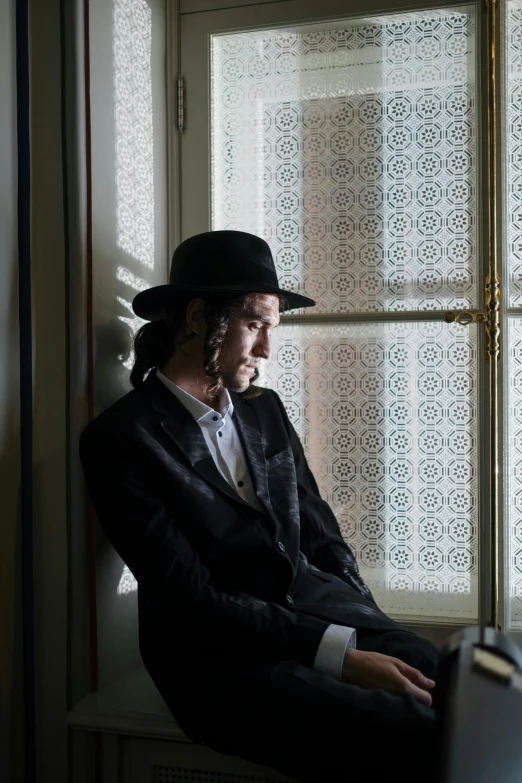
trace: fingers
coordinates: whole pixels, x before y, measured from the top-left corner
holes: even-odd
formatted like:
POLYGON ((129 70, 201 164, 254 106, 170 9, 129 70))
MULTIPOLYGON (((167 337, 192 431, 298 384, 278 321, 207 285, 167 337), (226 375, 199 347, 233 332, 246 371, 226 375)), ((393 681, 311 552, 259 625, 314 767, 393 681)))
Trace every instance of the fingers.
POLYGON ((399 674, 400 680, 400 688, 403 693, 410 693, 420 702, 429 707, 432 705, 432 698, 430 693, 423 688, 417 685, 409 679, 399 674))
POLYGON ((413 684, 421 688, 431 690, 435 685, 436 682, 426 677, 418 670, 411 667, 403 662, 398 662, 398 667, 401 673, 413 684))
POLYGON ((432 698, 430 693, 422 688, 418 687, 410 681, 408 685, 408 691, 420 702, 424 704, 429 707, 432 705, 432 698))

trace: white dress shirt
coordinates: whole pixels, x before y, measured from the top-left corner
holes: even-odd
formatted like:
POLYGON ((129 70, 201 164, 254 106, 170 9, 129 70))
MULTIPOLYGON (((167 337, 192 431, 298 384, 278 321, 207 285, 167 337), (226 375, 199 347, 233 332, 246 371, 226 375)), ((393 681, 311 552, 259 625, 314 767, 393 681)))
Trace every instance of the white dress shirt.
MULTIPOLYGON (((223 477, 236 491, 241 498, 258 510, 262 510, 254 488, 241 442, 233 421, 233 404, 227 389, 223 389, 219 399, 219 411, 214 410, 176 385, 157 369, 156 375, 184 406, 199 425, 217 468, 223 477)), ((355 648, 356 634, 355 630, 347 627, 331 624, 325 632, 318 648, 314 662, 314 669, 320 672, 340 679, 344 659, 348 648, 355 648)))

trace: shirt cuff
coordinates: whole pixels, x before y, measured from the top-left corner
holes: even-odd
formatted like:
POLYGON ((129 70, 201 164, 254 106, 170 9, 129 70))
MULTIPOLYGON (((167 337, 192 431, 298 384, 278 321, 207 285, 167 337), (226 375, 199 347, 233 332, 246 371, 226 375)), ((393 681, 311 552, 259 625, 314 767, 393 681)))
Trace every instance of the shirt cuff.
POLYGON ((356 644, 356 631, 352 628, 331 624, 324 633, 318 648, 313 665, 313 669, 323 674, 329 675, 337 679, 341 680, 343 662, 348 648, 355 648, 356 644))

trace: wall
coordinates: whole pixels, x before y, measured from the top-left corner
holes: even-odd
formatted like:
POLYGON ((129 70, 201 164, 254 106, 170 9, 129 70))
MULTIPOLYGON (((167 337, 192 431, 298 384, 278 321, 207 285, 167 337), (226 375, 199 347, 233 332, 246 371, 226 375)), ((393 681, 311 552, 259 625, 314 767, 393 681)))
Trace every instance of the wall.
MULTIPOLYGON (((129 390, 130 347, 132 334, 141 323, 131 312, 132 297, 142 288, 166 282, 168 271, 167 231, 166 40, 166 14, 164 0, 91 0, 90 7, 93 219, 93 296, 95 413, 100 412, 129 390)), ((97 533, 97 596, 99 687, 106 685, 141 664, 138 648, 136 585, 131 576, 124 573, 123 564, 99 529, 97 533)))
POLYGON ((19 520, 20 454, 18 321, 17 196, 16 95, 15 55, 15 0, 0 3, 0 101, 2 108, 0 115, 0 280, 0 364, 2 368, 0 375, 0 497, 2 512, 2 522, 0 529, 0 767, 4 781, 20 780, 22 776, 22 714, 19 696, 22 682, 21 661, 20 525, 19 520))
MULTIPOLYGON (((66 694, 67 566, 65 519, 65 387, 63 230, 60 151, 60 44, 59 0, 51 0, 43 7, 41 3, 30 4, 31 172, 31 239, 33 302, 33 405, 34 555, 35 677, 37 772, 39 780, 65 781, 67 766, 66 694)), ((2 525, 0 529, 0 626, 2 630, 0 653, 1 708, 0 713, 0 766, 3 780, 23 780, 23 716, 22 635, 20 509, 20 444, 18 331, 17 182, 15 40, 15 1, 0 4, 0 91, 2 106, 0 121, 0 272, 3 284, 0 288, 0 361, 4 370, 0 375, 0 481, 2 504, 2 525)))
MULTIPOLYGON (((92 688, 88 576, 88 507, 77 452, 78 436, 87 419, 86 242, 86 176, 83 50, 83 1, 30 0, 31 220, 33 318, 35 685, 38 782, 64 783, 71 767, 76 781, 91 779, 92 748, 89 739, 75 732, 68 743, 66 712, 92 688)), ((91 29, 94 325, 96 413, 125 392, 130 333, 137 326, 128 310, 136 286, 164 282, 167 274, 167 200, 165 68, 165 7, 164 0, 90 1, 91 29), (120 91, 117 105, 115 94, 115 16, 117 8, 131 8, 148 18, 152 48, 144 60, 150 84, 131 83, 132 96, 141 90, 146 113, 132 118, 132 161, 140 159, 136 129, 150 130, 144 171, 135 167, 130 209, 136 230, 126 230, 123 169, 117 134, 122 135, 124 119, 116 111, 127 107, 120 91), (153 176, 149 188, 143 186, 148 164, 153 176), (147 109, 151 110, 152 123, 148 129, 147 109)), ((17 782, 23 779, 23 704, 19 495, 20 491, 20 449, 18 307, 15 0, 0 3, 0 275, 0 361, 4 370, 0 375, 0 481, 2 516, 0 531, 0 766, 2 780, 17 782)), ((100 534, 99 539, 99 642, 100 686, 138 665, 136 594, 117 592, 123 566, 100 534)), ((143 55, 138 42, 133 55, 143 55)), ((134 31, 140 34, 141 16, 134 31)))

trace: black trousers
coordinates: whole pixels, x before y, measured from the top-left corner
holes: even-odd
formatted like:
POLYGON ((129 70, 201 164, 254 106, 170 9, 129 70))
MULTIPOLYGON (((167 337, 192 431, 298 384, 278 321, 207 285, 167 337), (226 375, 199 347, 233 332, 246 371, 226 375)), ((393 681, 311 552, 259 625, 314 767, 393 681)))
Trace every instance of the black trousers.
MULTIPOLYGON (((234 666, 200 679, 201 691, 193 694, 201 706, 195 730, 192 720, 186 723, 182 714, 176 714, 174 694, 171 709, 188 735, 223 753, 241 756, 253 762, 269 766, 302 783, 335 783, 343 781, 373 783, 395 780, 405 783, 430 783, 436 779, 438 759, 438 737, 434 710, 421 704, 410 695, 393 695, 381 690, 368 690, 338 681, 292 661, 285 661, 275 665, 234 666)), ((419 669, 428 677, 436 679, 438 651, 429 641, 398 626, 396 631, 358 631, 357 648, 392 655, 419 669)), ((166 688, 160 688, 167 699, 166 688)))

